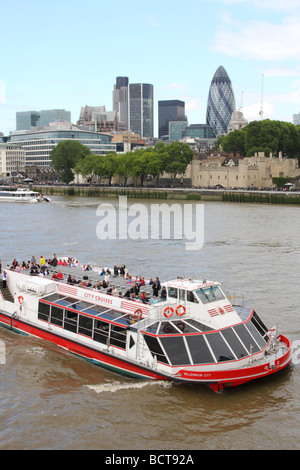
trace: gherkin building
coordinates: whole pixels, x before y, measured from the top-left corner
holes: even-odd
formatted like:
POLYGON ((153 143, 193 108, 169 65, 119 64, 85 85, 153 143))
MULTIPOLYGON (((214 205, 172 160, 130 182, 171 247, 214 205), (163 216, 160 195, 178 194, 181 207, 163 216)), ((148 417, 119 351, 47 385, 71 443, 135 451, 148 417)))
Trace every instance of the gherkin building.
POLYGON ((231 81, 224 67, 220 66, 215 73, 210 86, 207 107, 207 114, 206 118, 207 124, 213 128, 216 136, 220 134, 227 134, 227 130, 233 111, 235 111, 235 100, 233 91, 231 81))

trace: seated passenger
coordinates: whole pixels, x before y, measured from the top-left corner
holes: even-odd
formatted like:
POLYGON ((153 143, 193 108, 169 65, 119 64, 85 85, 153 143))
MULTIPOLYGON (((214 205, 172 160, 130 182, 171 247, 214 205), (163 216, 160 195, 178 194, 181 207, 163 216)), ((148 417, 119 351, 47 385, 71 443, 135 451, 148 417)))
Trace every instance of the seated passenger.
POLYGON ((58 271, 57 275, 57 279, 62 280, 63 278, 63 273, 62 275, 61 271, 58 271))

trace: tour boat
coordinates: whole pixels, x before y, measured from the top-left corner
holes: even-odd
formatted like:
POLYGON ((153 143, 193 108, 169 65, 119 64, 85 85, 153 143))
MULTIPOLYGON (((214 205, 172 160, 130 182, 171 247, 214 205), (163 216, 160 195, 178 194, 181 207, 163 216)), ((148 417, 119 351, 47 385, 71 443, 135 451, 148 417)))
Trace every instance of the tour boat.
POLYGON ((0 202, 14 202, 29 203, 50 202, 49 198, 37 192, 28 189, 17 187, 0 187, 0 202))
MULTIPOLYGON (((9 329, 49 340, 77 355, 105 368, 131 377, 143 379, 155 379, 192 384, 206 384, 216 391, 242 384, 255 379, 268 376, 284 369, 292 359, 292 348, 288 338, 276 332, 278 326, 268 329, 253 309, 231 303, 230 296, 225 294, 219 282, 189 278, 171 280, 160 284, 166 288, 166 300, 155 303, 144 303, 127 299, 119 291, 128 289, 127 281, 121 276, 111 277, 110 283, 117 287, 119 295, 111 295, 97 289, 67 284, 66 280, 53 280, 51 274, 45 277, 34 276, 7 269, 7 290, 0 290, 0 323, 9 329)), ((140 289, 150 292, 151 287, 147 284, 140 289)), ((100 273, 93 271, 93 275, 100 280, 100 273)), ((82 277, 91 273, 80 270, 82 277)), ((71 266, 64 271, 75 273, 71 266)), ((63 266, 56 266, 56 270, 63 270, 63 266)))

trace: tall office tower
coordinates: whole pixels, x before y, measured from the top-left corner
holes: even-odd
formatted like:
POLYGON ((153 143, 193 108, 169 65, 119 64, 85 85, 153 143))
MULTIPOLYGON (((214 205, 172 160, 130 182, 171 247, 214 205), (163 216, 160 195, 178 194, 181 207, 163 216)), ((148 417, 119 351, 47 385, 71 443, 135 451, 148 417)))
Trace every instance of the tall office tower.
POLYGON ((169 131, 169 122, 178 120, 182 121, 186 120, 185 113, 185 102, 178 100, 166 100, 158 102, 158 134, 159 138, 168 135, 169 131))
POLYGON ((23 112, 16 112, 16 130, 30 130, 32 126, 33 127, 37 127, 40 117, 40 112, 34 111, 25 111, 23 112))
POLYGON ((206 121, 209 126, 213 127, 216 137, 220 134, 226 134, 227 130, 233 111, 235 111, 235 100, 233 91, 231 81, 226 71, 223 66, 220 66, 215 73, 210 86, 207 105, 207 110, 206 121))
POLYGON ((126 124, 126 130, 128 130, 128 87, 129 81, 128 77, 116 77, 116 84, 114 85, 113 96, 113 109, 117 114, 119 122, 126 124))
POLYGON ((129 104, 128 120, 128 129, 135 133, 140 134, 141 138, 153 137, 154 116, 153 103, 153 85, 149 84, 143 84, 139 83, 137 84, 129 84, 128 88, 129 92, 128 100, 129 104))

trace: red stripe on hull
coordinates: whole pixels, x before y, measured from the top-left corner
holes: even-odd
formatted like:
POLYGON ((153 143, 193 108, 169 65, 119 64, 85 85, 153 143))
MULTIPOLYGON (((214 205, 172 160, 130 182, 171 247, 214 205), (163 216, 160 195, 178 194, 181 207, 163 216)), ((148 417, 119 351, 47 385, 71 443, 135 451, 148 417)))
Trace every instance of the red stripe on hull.
POLYGON ((208 385, 215 391, 219 391, 226 387, 231 387, 239 385, 258 378, 267 376, 279 371, 286 367, 292 360, 291 342, 281 334, 278 339, 286 344, 288 351, 277 360, 272 368, 268 362, 261 365, 237 369, 217 371, 194 371, 181 369, 174 377, 168 377, 164 376, 142 367, 137 366, 129 362, 103 352, 98 351, 71 340, 62 337, 57 334, 31 326, 24 322, 0 313, 0 321, 12 328, 16 329, 52 342, 80 356, 92 361, 99 362, 101 366, 116 370, 117 372, 142 378, 149 378, 159 380, 170 380, 208 385))
POLYGON ((148 378, 158 380, 169 380, 169 379, 155 372, 135 365, 126 361, 105 353, 93 349, 80 344, 76 342, 62 337, 57 334, 34 327, 16 319, 12 319, 9 317, 0 313, 0 320, 11 328, 20 330, 29 334, 52 342, 80 356, 93 361, 100 362, 102 367, 107 367, 111 369, 118 369, 118 372, 129 375, 144 378, 148 378))

